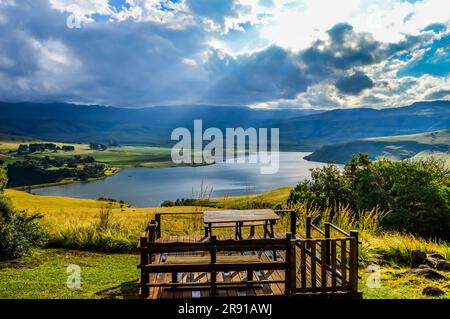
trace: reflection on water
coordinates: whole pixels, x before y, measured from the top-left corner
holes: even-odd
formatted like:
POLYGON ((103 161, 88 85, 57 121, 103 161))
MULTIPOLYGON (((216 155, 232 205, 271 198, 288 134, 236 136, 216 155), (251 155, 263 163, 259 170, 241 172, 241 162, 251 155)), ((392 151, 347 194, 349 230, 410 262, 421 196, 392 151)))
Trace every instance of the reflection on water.
POLYGON ((203 182, 203 188, 214 197, 230 196, 260 193, 284 186, 296 185, 299 181, 310 178, 310 169, 323 166, 323 163, 311 162, 302 159, 310 153, 298 152, 281 152, 280 157, 279 173, 268 175, 260 175, 260 164, 251 164, 221 163, 209 166, 193 167, 158 168, 128 168, 111 177, 103 180, 86 183, 80 183, 37 189, 33 190, 34 194, 96 199, 101 197, 122 200, 130 204, 141 207, 158 206, 163 201, 168 199, 173 200, 180 198, 189 198, 193 192, 198 193, 203 182))

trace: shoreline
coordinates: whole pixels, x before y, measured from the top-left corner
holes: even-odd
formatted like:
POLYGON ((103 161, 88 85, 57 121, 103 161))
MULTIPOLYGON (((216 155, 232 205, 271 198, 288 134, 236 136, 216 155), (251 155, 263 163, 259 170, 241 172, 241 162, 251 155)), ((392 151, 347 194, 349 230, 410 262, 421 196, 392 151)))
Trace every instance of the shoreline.
MULTIPOLYGON (((164 165, 167 162, 155 162, 156 166, 134 165, 127 165, 111 167, 112 173, 96 178, 90 178, 86 180, 82 181, 78 180, 63 180, 56 182, 51 183, 39 184, 25 186, 11 187, 6 189, 22 191, 27 192, 30 190, 47 188, 52 187, 68 185, 79 183, 88 183, 97 181, 104 180, 117 174, 124 169, 129 168, 141 168, 156 169, 165 168, 188 167, 197 167, 208 166, 218 164, 216 163, 192 164, 187 165, 183 164, 164 165), (157 166, 158 164, 162 164, 161 166, 157 166)), ((105 164, 100 162, 98 163, 105 164)))

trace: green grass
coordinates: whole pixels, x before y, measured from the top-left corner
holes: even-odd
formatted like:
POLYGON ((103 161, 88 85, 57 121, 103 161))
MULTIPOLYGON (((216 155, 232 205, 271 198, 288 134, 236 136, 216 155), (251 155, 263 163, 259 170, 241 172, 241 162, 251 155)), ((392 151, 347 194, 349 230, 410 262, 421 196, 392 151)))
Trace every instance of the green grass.
POLYGON ((32 256, 23 258, 17 261, 0 263, 0 298, 7 298, 22 299, 26 298, 65 299, 96 299, 101 298, 112 299, 137 298, 137 285, 138 271, 136 267, 139 257, 133 254, 107 254, 83 252, 58 249, 36 249, 32 256), (66 283, 69 275, 66 271, 70 264, 75 264, 81 267, 81 289, 68 289, 66 283))
MULTIPOLYGON (((0 298, 65 299, 133 299, 138 297, 137 283, 138 273, 137 266, 139 258, 136 254, 107 254, 58 249, 36 249, 32 255, 13 262, 6 262, 0 263, 0 298), (66 283, 68 277, 67 268, 71 263, 81 267, 81 289, 68 289, 66 283)), ((407 299, 430 298, 422 295, 423 287, 432 286, 443 290, 447 293, 439 298, 450 298, 450 291, 447 281, 439 281, 426 279, 407 273, 408 268, 389 267, 381 266, 380 288, 372 288, 366 283, 371 282, 370 277, 374 274, 363 269, 359 270, 362 277, 359 281, 359 287, 365 299, 407 299)))
POLYGON ((442 280, 432 280, 420 277, 416 275, 408 273, 409 269, 405 268, 391 267, 380 267, 380 285, 376 288, 370 284, 375 273, 366 271, 362 269, 359 272, 362 278, 359 281, 359 289, 363 294, 363 298, 368 299, 437 299, 450 299, 450 288, 448 285, 448 281, 442 280), (446 293, 439 297, 430 297, 422 294, 423 289, 428 286, 430 286, 442 289, 446 293))
POLYGON ((442 130, 433 132, 425 133, 412 134, 408 135, 388 136, 382 137, 368 138, 365 140, 384 141, 392 141, 390 142, 399 141, 413 141, 424 144, 448 144, 450 140, 450 129, 442 130))
POLYGON ((198 204, 202 206, 207 206, 224 208, 229 209, 241 209, 264 208, 272 208, 278 205, 284 205, 286 202, 293 187, 284 187, 260 194, 247 195, 228 197, 214 198, 207 200, 198 200, 198 204))

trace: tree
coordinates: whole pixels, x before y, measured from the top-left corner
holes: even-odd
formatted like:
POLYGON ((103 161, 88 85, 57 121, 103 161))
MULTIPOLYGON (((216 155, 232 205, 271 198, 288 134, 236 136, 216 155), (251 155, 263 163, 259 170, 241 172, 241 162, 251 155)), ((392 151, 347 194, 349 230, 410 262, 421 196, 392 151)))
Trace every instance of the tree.
POLYGON ((349 205, 354 214, 378 207, 389 213, 382 221, 382 225, 388 228, 412 233, 426 237, 432 237, 450 240, 450 174, 443 164, 435 161, 394 161, 387 159, 383 159, 373 162, 364 154, 360 154, 347 163, 342 171, 332 164, 312 171, 311 180, 300 183, 292 190, 287 203, 291 205, 301 202, 322 209, 331 207, 333 212, 337 204, 349 205))
POLYGON ((342 173, 336 165, 328 164, 322 168, 318 168, 311 170, 311 179, 297 185, 290 194, 288 201, 288 205, 292 205, 299 202, 304 202, 312 206, 322 209, 331 208, 331 217, 333 216, 340 203, 347 203, 349 200, 349 191, 342 177, 342 173))
POLYGON ((5 169, 2 167, 0 167, 0 194, 2 194, 5 187, 6 187, 7 181, 7 177, 5 169))

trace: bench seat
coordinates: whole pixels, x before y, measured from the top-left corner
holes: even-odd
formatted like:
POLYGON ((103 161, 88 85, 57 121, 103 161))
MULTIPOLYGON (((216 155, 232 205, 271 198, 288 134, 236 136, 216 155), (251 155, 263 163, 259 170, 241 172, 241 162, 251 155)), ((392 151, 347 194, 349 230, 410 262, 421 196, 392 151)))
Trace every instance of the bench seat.
MULTIPOLYGON (((211 224, 212 228, 227 228, 236 227, 237 223, 213 223, 211 224)), ((265 222, 243 222, 243 227, 252 227, 261 226, 265 226, 265 222)), ((210 225, 205 223, 205 227, 207 227, 210 225)))
MULTIPOLYGON (((175 265, 190 264, 208 264, 212 261, 209 255, 207 256, 168 256, 165 264, 175 265)), ((240 263, 260 263, 261 261, 257 255, 234 255, 230 256, 218 255, 216 259, 216 264, 235 264, 240 263)))

